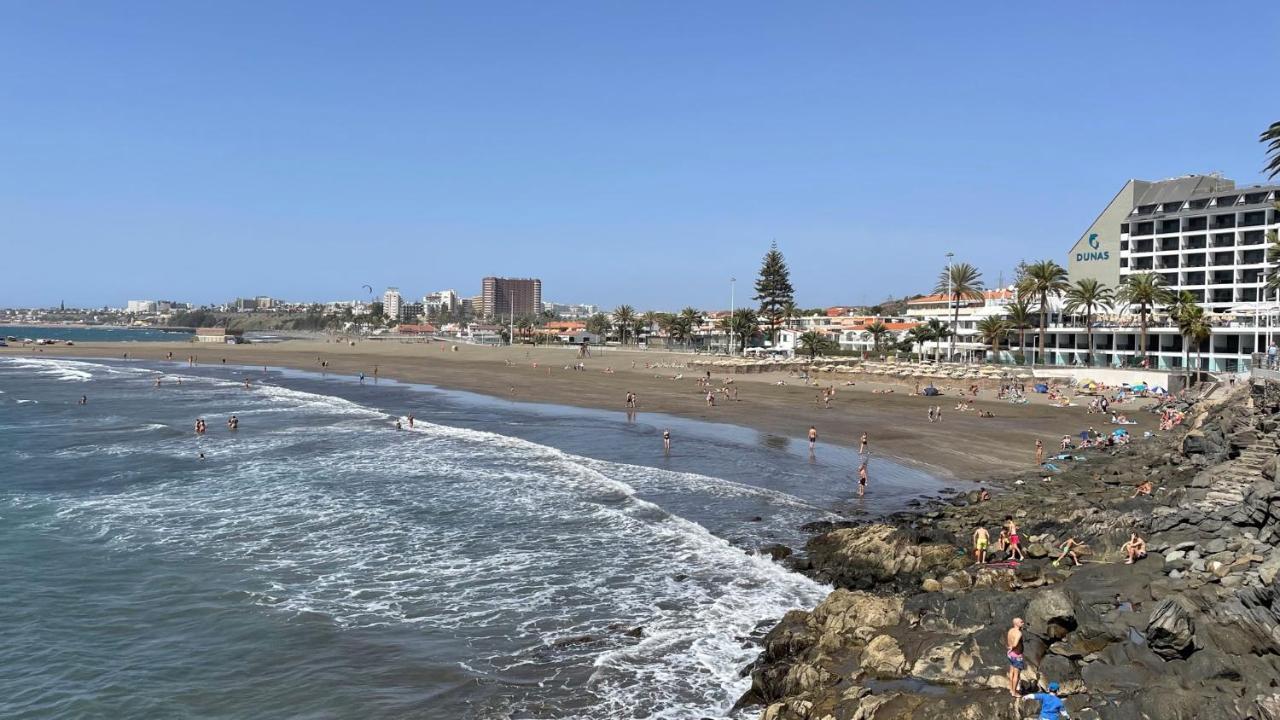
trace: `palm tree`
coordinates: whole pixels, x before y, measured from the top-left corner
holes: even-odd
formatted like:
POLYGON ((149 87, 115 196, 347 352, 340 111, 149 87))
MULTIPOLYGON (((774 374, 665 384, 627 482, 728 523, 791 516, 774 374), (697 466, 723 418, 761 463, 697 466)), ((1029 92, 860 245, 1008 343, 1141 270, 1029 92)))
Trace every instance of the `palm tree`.
POLYGON ((1211 327, 1203 309, 1197 303, 1181 308, 1174 318, 1176 324, 1183 339, 1184 351, 1184 367, 1189 367, 1189 361, 1190 349, 1193 344, 1196 346, 1198 359, 1197 366, 1199 366, 1200 345, 1211 336, 1211 327))
POLYGON ((588 332, 599 336, 601 339, 606 338, 612 327, 612 322, 606 314, 602 313, 596 313, 587 319, 585 326, 588 332))
POLYGON ((746 342, 759 331, 759 318, 756 312, 748 308, 742 308, 734 311, 731 316, 721 319, 720 325, 721 329, 736 336, 734 350, 745 349, 746 342))
POLYGON ((988 316, 977 322, 976 329, 984 340, 991 345, 992 362, 998 357, 1000 339, 1009 332, 1009 324, 1005 319, 997 316, 988 316))
POLYGON ((811 361, 815 358, 818 353, 830 350, 834 344, 825 334, 814 331, 808 331, 799 336, 798 341, 800 347, 808 354, 811 361))
POLYGON ((703 316, 700 311, 688 305, 678 314, 677 318, 680 323, 680 327, 686 341, 686 350, 688 342, 692 341, 697 328, 703 323, 703 316))
POLYGON ((1270 157, 1263 171, 1268 173, 1269 178, 1273 178, 1280 173, 1280 121, 1271 124, 1268 129, 1260 134, 1260 142, 1267 143, 1267 151, 1270 157))
POLYGON ((651 333, 657 324, 662 314, 651 310, 644 313, 640 316, 644 324, 644 329, 651 333))
POLYGON ((783 322, 783 326, 788 328, 791 327, 791 322, 797 315, 798 309, 794 302, 785 302, 781 307, 781 314, 783 322))
POLYGON ((889 334, 889 331, 882 321, 877 320, 866 327, 866 333, 872 336, 875 352, 879 352, 881 348, 881 344, 884 337, 889 334))
POLYGON ((1007 314, 1007 321, 1009 329, 1018 331, 1019 339, 1019 352, 1025 354, 1025 330, 1031 326, 1035 311, 1024 298, 1020 297, 1005 307, 1007 314))
POLYGON ((1116 301, 1131 307, 1137 305, 1140 317, 1140 326, 1138 354, 1141 358, 1146 356, 1146 340, 1150 314, 1153 308, 1169 303, 1172 298, 1170 291, 1164 286, 1163 276, 1153 273, 1140 273, 1127 276, 1115 297, 1116 301))
POLYGON ((1069 288, 1067 271, 1053 260, 1044 260, 1027 265, 1017 287, 1019 295, 1037 298, 1039 311, 1039 352, 1036 360, 1043 363, 1045 354, 1046 340, 1046 325, 1050 297, 1058 297, 1069 288))
POLYGON ((1092 321, 1095 310, 1108 310, 1115 302, 1114 291, 1096 279, 1092 278, 1081 278, 1065 292, 1065 309, 1068 314, 1083 312, 1085 319, 1087 342, 1086 364, 1092 364, 1093 343, 1092 338, 1092 321))
POLYGON ((940 362, 941 348, 942 342, 955 334, 947 324, 936 319, 931 319, 926 323, 925 327, 928 333, 928 338, 935 342, 935 355, 934 359, 935 363, 940 362))
MULTIPOLYGON (((1266 238, 1270 245, 1267 252, 1267 261, 1271 266, 1267 271, 1266 290, 1273 290, 1280 289, 1280 232, 1273 230, 1267 233, 1266 238)), ((1280 202, 1276 202, 1276 210, 1280 213, 1280 202)))
POLYGON ((634 307, 624 304, 614 309, 613 314, 613 320, 614 326, 618 329, 620 342, 625 346, 636 316, 634 307))
POLYGON ((1179 317, 1186 313, 1194 313, 1193 308, 1200 309, 1195 297, 1189 291, 1183 290, 1175 294, 1170 290, 1170 298, 1166 310, 1169 317, 1176 324, 1179 317))
POLYGON ((526 315, 522 315, 515 320, 515 325, 521 336, 529 336, 534 325, 534 319, 526 315))
POLYGON ((907 346, 907 352, 916 352, 915 347, 919 346, 918 356, 923 358, 924 354, 924 344, 933 339, 928 327, 924 325, 918 325, 908 330, 903 341, 907 346))
MULTIPOLYGON (((970 264, 962 262, 948 265, 940 274, 934 293, 946 294, 948 302, 953 308, 952 327, 958 327, 958 314, 960 302, 967 299, 979 300, 983 299, 983 285, 980 271, 970 264)), ((949 357, 954 359, 955 343, 955 334, 952 332, 949 353, 949 357)))

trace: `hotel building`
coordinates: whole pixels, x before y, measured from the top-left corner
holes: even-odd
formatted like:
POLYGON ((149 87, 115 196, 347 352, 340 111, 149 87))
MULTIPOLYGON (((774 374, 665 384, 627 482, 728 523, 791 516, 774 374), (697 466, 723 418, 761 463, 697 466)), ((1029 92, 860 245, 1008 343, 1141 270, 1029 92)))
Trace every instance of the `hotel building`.
POLYGON ((383 298, 383 312, 386 317, 399 320, 401 313, 402 297, 398 289, 394 287, 388 287, 384 293, 383 298))
POLYGON ((482 279, 481 306, 480 314, 483 318, 534 316, 540 315, 542 311, 542 294, 541 281, 537 279, 527 279, 487 277, 482 279))
MULTIPOLYGON (((1266 274, 1275 265, 1268 261, 1268 233, 1280 229, 1280 185, 1237 187, 1233 181, 1217 175, 1192 175, 1158 182, 1129 180, 1071 249, 1067 264, 1071 281, 1092 277, 1116 289, 1131 275, 1156 272, 1172 292, 1188 291, 1207 313, 1213 326, 1210 339, 1190 351, 1190 365, 1214 372, 1246 370, 1251 353, 1264 351, 1277 325, 1277 293, 1265 291, 1266 274)), ((1118 308, 1094 322, 1094 363, 1131 364, 1140 353, 1138 319, 1133 309, 1118 308)), ((1183 339, 1161 308, 1156 310, 1149 327, 1145 353, 1153 367, 1170 369, 1184 367, 1183 339)), ((1055 322, 1046 335, 1046 362, 1063 365, 1084 363, 1088 351, 1084 327, 1055 322)))

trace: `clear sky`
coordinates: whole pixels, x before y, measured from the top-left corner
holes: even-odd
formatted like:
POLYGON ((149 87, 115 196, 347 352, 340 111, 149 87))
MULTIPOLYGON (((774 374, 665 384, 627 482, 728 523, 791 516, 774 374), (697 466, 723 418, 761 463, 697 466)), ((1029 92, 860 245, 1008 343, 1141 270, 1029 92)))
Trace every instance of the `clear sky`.
POLYGON ((980 267, 992 284, 1021 258, 1059 260, 1125 181, 1218 170, 1246 185, 1262 181, 1263 149, 1256 135, 1280 116, 1280 2, 866 3, 844 2, 274 2, 0 1, 0 305, 119 305, 132 298, 216 301, 258 293, 302 301, 361 297, 361 285, 397 286, 411 296, 446 287, 476 295, 482 275, 541 276, 546 299, 662 309, 727 306, 731 275, 743 299, 773 238, 786 254, 802 306, 859 303, 930 289, 948 250, 980 267))

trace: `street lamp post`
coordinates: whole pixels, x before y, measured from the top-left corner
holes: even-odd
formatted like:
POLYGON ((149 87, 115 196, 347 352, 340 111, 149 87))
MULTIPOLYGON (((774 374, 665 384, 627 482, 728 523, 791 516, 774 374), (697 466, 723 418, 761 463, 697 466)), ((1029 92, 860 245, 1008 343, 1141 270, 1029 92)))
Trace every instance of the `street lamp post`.
MULTIPOLYGON (((947 306, 948 316, 952 315, 952 260, 954 253, 946 252, 947 264, 947 306)), ((954 355, 955 341, 957 328, 951 327, 951 338, 949 354, 953 359, 954 355)))
POLYGON ((735 291, 736 289, 736 277, 731 277, 730 282, 731 288, 729 326, 729 345, 728 352, 730 356, 735 355, 734 334, 735 291))

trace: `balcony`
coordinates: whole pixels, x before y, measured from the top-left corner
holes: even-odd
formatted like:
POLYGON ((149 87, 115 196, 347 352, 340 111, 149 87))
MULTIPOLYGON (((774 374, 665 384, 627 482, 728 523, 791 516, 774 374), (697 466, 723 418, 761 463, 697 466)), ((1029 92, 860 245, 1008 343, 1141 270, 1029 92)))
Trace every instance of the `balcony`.
POLYGON ((1239 225, 1242 227, 1248 227, 1264 225, 1266 215, 1265 211, 1260 210, 1243 213, 1239 225))
POLYGON ((1225 248, 1234 247, 1235 243, 1235 238, 1233 233, 1218 233, 1213 236, 1211 248, 1225 248))
POLYGON ((1233 291, 1229 289, 1216 289, 1211 292, 1210 299, 1210 303, 1233 303, 1233 291))
POLYGON ((1154 228, 1155 226, 1153 222, 1148 221, 1134 224, 1131 224, 1132 231, 1131 236, 1142 236, 1154 234, 1154 228))
POLYGON ((1234 265, 1235 256, 1234 252, 1218 252, 1212 254, 1210 265, 1215 267, 1226 266, 1234 265))
POLYGON ((1205 284, 1206 274, 1202 271, 1198 272, 1188 272, 1183 274, 1182 286, 1200 286, 1205 284))
POLYGON ((1198 249, 1206 249, 1206 235, 1195 235, 1193 236, 1188 236, 1184 238, 1183 249, 1191 250, 1198 249))
POLYGON ((1205 254, 1201 253, 1194 254, 1185 256, 1182 262, 1182 267, 1187 268, 1194 268, 1205 267, 1206 263, 1205 254))
POLYGON ((1180 242, 1178 237, 1168 237, 1166 238, 1161 238, 1158 242, 1158 247, 1160 251, 1178 251, 1180 242))
POLYGON ((1180 229, 1180 223, 1178 219, 1166 219, 1160 221, 1158 224, 1160 234, 1178 233, 1180 229))
POLYGON ((1240 234, 1239 245, 1258 245, 1265 243, 1265 232, 1260 230, 1244 231, 1240 234))
POLYGON ((1234 213, 1229 215, 1216 215, 1213 217, 1211 227, 1216 230, 1219 229, 1233 229, 1236 225, 1234 213))
POLYGON ((1138 240, 1132 242, 1132 251, 1135 253, 1148 253, 1153 252, 1154 246, 1154 241, 1150 239, 1138 240))
POLYGON ((1184 232, 1203 231, 1207 229, 1208 224, 1208 220, 1207 216, 1197 216, 1184 219, 1183 224, 1183 228, 1184 232))
POLYGON ((1265 251, 1261 249, 1243 251, 1240 254, 1239 264, 1245 265, 1260 264, 1265 263, 1265 251))

